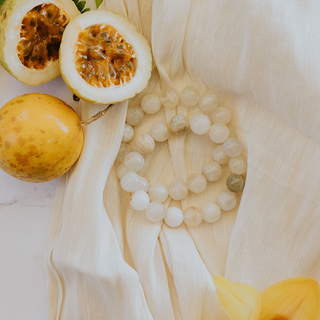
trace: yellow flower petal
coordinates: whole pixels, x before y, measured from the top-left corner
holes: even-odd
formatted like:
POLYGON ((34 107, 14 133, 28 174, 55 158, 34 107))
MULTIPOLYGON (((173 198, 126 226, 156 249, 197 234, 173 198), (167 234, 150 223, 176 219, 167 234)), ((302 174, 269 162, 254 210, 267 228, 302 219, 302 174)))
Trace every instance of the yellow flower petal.
POLYGON ((227 279, 222 276, 217 275, 212 277, 215 287, 217 296, 222 307, 226 312, 231 320, 259 320, 260 316, 261 302, 260 294, 255 288, 245 284, 241 283, 234 283, 227 279))
POLYGON ((278 282, 264 290, 261 294, 262 305, 261 306, 261 320, 318 320, 320 315, 320 292, 318 283, 312 279, 303 277, 294 277, 296 278, 291 278, 278 282))

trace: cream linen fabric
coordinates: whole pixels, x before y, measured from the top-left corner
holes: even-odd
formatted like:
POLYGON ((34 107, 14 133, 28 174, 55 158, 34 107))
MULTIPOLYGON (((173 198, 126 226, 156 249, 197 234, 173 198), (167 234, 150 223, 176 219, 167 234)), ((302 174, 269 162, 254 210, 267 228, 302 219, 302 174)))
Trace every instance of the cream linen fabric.
MULTIPOLYGON (((150 223, 143 213, 133 212, 125 202, 125 194, 120 189, 113 164, 119 148, 126 115, 127 101, 117 105, 106 116, 85 129, 86 139, 82 157, 70 173, 61 178, 53 211, 47 251, 48 291, 50 319, 71 320, 108 319, 112 320, 145 319, 169 320, 228 319, 217 303, 210 274, 222 274, 232 280, 254 285, 260 290, 281 279, 293 276, 309 276, 320 282, 320 208, 319 204, 320 186, 320 110, 319 106, 320 90, 320 4, 319 0, 271 1, 253 0, 153 0, 108 0, 101 6, 126 16, 147 38, 152 47, 155 67, 147 89, 128 103, 139 104, 142 96, 147 92, 159 93, 161 88, 171 85, 180 90, 187 85, 194 85, 202 92, 211 90, 219 96, 221 105, 229 108, 233 116, 231 124, 244 144, 248 158, 248 170, 245 189, 239 207, 230 212, 223 212, 222 218, 215 224, 203 223, 195 228, 187 228, 184 224, 177 228, 170 228, 163 224, 150 223)), ((145 166, 141 172, 152 183, 161 182, 167 185, 176 178, 185 179, 191 173, 198 172, 206 161, 212 160, 213 143, 205 136, 201 137, 189 133, 181 137, 171 136, 168 143, 157 143, 155 152, 145 157, 145 166)), ((201 206, 206 202, 215 201, 218 192, 225 189, 225 180, 230 172, 225 167, 222 179, 215 184, 211 183, 201 195, 190 194, 181 204, 182 210, 190 205, 201 206)), ((188 108, 180 104, 177 108, 146 117, 142 125, 136 128, 135 136, 147 132, 156 120, 169 120, 175 114, 185 114, 190 118, 201 111, 198 107, 188 108)), ((81 117, 85 118, 99 111, 102 107, 81 103, 81 117)), ((173 202, 169 205, 181 205, 173 202)))

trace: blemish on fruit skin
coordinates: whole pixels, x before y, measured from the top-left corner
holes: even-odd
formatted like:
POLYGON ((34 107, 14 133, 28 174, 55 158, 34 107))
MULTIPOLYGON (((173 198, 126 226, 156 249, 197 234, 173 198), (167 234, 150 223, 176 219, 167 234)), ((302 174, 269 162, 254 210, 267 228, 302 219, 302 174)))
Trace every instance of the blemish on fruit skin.
POLYGON ((10 142, 6 141, 5 142, 5 147, 6 149, 10 148, 12 144, 10 142))
MULTIPOLYGON (((30 158, 36 155, 36 153, 32 150, 27 153, 28 154, 22 155, 20 153, 16 152, 13 154, 18 164, 22 166, 28 166, 29 164, 29 158, 30 158)), ((36 148, 35 145, 34 147, 36 148)))
POLYGON ((21 131, 22 129, 22 127, 21 126, 17 126, 12 129, 17 132, 17 133, 21 131))
POLYGON ((20 103, 19 104, 24 102, 24 100, 20 99, 16 101, 16 103, 20 103))
POLYGON ((11 120, 11 122, 15 122, 16 121, 16 117, 12 117, 11 120))
POLYGON ((28 141, 20 136, 17 140, 17 143, 21 146, 25 145, 27 142, 28 141))

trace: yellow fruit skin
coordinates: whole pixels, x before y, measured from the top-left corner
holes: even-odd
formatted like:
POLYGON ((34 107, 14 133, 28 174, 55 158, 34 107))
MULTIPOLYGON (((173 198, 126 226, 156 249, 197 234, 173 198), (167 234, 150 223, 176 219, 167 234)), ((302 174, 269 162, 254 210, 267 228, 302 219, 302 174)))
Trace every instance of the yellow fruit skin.
POLYGON ((53 96, 37 93, 33 93, 20 96, 10 101, 0 109, 0 168, 10 175, 16 178, 24 181, 37 183, 44 182, 57 178, 69 170, 79 157, 82 150, 84 138, 79 118, 73 109, 61 100, 53 96))

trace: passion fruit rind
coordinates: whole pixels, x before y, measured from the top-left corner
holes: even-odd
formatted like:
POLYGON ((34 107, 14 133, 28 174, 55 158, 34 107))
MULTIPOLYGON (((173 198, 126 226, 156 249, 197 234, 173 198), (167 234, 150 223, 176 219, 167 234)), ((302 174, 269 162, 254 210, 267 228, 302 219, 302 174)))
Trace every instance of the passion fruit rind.
POLYGON ((9 17, 11 16, 12 12, 14 12, 20 1, 16 0, 5 0, 5 1, 0 8, 0 64, 6 71, 12 75, 13 75, 9 67, 6 63, 6 60, 4 56, 4 50, 1 50, 1 48, 4 48, 6 43, 6 37, 5 32, 7 28, 9 17))
POLYGON ((50 60, 45 63, 46 64, 39 69, 25 66, 21 61, 19 56, 17 47, 21 38, 21 28, 23 20, 28 12, 33 9, 44 4, 51 4, 57 7, 61 13, 65 14, 69 21, 80 14, 76 6, 72 0, 52 0, 48 1, 40 0, 6 0, 0 8, 0 63, 7 72, 22 82, 29 85, 39 85, 47 82, 59 76, 60 74, 58 59, 50 60))
POLYGON ((75 95, 90 103, 97 104, 111 104, 121 102, 133 97, 145 88, 151 76, 152 66, 152 58, 150 45, 146 39, 135 27, 135 26, 122 16, 111 11, 105 10, 92 10, 81 15, 71 21, 66 28, 62 38, 60 49, 60 69, 61 75, 69 88, 75 95), (117 30, 132 47, 135 55, 135 73, 129 82, 116 85, 112 84, 106 87, 102 87, 91 85, 81 76, 77 69, 77 44, 79 34, 88 28, 96 25, 111 26, 117 30))

